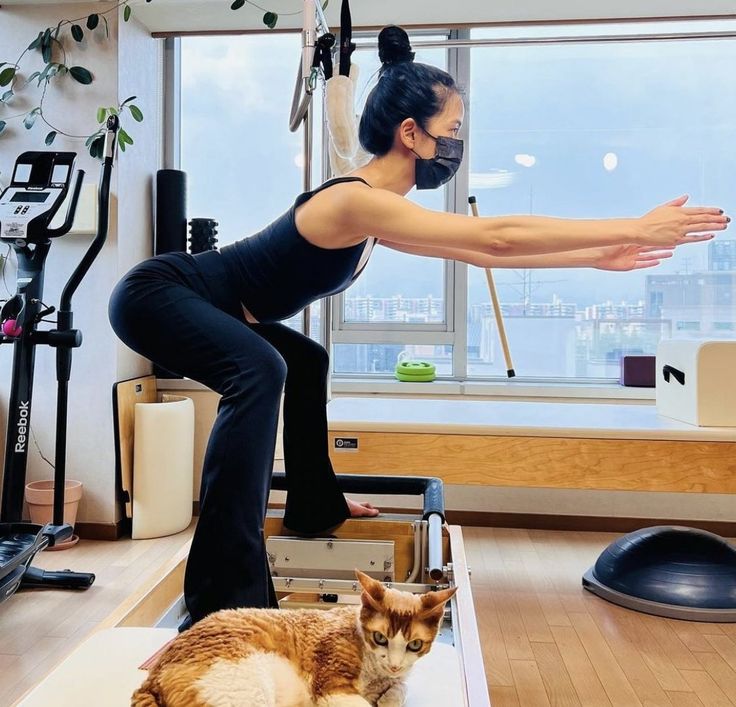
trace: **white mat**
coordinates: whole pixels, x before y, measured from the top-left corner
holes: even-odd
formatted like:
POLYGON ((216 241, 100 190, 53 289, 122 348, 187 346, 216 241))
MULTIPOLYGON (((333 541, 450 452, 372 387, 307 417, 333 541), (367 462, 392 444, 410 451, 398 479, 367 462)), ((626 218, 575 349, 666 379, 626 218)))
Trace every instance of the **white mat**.
MULTIPOLYGON (((165 643, 176 635, 176 629, 142 628, 115 628, 96 632, 81 645, 22 701, 18 703, 19 707, 129 707, 132 693, 146 677, 146 672, 137 668, 165 643)), ((463 704, 461 671, 456 650, 451 646, 438 642, 428 655, 418 661, 409 678, 409 695, 405 707, 449 707, 463 704)))

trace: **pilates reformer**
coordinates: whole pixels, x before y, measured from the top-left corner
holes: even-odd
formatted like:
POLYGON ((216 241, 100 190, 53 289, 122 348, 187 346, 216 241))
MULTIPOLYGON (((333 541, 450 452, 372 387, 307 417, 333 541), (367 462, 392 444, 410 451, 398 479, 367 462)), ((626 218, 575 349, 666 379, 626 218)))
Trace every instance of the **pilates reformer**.
MULTIPOLYGON (((423 509, 417 516, 389 515, 376 518, 347 520, 330 538, 296 538, 283 532, 283 511, 270 509, 265 524, 266 548, 281 609, 309 607, 326 609, 359 602, 360 588, 354 577, 355 567, 397 589, 418 593, 448 586, 459 587, 446 610, 444 621, 432 651, 417 663, 408 680, 409 694, 405 707, 490 707, 461 528, 445 524, 442 480, 435 478, 338 475, 340 486, 346 492, 378 494, 422 495, 423 509)), ((87 640, 17 705, 21 707, 66 707, 104 704, 108 707, 128 705, 132 692, 145 679, 144 663, 177 634, 177 627, 185 611, 182 592, 188 544, 144 586, 115 610, 87 640)), ((285 490, 285 474, 276 472, 273 477, 272 490, 285 490)))

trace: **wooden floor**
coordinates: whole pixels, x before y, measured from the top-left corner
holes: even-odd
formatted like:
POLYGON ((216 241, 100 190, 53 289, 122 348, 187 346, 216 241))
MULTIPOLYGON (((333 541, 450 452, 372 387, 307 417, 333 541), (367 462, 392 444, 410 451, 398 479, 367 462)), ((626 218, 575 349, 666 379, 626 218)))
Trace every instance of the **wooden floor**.
MULTIPOLYGON (((615 535, 609 534, 475 528, 463 528, 471 571, 473 590, 493 707, 544 707, 548 705, 592 707, 621 706, 716 707, 736 704, 736 625, 683 622, 637 614, 614 606, 582 590, 579 577, 615 535)), ((67 552, 43 553, 36 564, 45 568, 68 568, 97 572, 96 585, 86 593, 23 592, 0 606, 0 707, 10 706, 68 653, 148 575, 152 573, 189 539, 191 530, 173 537, 147 541, 85 542, 67 552)))
MULTIPOLYGON (((0 707, 10 707, 67 655, 106 617, 149 576, 190 539, 193 526, 188 530, 170 537, 149 540, 83 541, 68 550, 41 553, 32 564, 43 569, 69 569, 94 572, 97 579, 92 587, 84 592, 49 591, 26 591, 18 593, 0 606, 0 707)), ((94 707, 105 707, 103 700, 94 707)))
POLYGON ((466 528, 463 532, 472 575, 473 591, 493 707, 562 705, 587 707, 620 706, 723 707, 736 704, 736 624, 710 624, 671 620, 632 612, 606 602, 581 588, 581 576, 615 534, 466 528))

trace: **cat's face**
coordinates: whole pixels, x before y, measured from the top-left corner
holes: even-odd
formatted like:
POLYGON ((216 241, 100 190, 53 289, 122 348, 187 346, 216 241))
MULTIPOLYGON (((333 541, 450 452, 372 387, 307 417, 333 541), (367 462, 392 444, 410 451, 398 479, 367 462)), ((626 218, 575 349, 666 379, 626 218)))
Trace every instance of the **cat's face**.
POLYGON ((387 676, 398 677, 405 675, 415 662, 429 651, 441 624, 445 604, 455 592, 454 588, 418 595, 386 588, 379 582, 356 570, 356 575, 362 586, 360 621, 367 649, 372 653, 387 676))

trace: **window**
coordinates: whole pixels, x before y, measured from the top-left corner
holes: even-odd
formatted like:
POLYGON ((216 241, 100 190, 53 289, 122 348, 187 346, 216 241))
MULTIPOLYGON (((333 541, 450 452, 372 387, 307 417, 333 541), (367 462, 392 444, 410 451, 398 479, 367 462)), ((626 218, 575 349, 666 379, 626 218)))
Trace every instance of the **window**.
MULTIPOLYGON (((727 82, 736 58, 736 40, 604 42, 476 47, 471 48, 470 117, 470 189, 484 214, 531 214, 581 218, 634 217, 684 193, 691 194, 691 204, 718 205, 733 213, 736 209, 731 173, 736 153, 736 104, 731 96, 723 99, 711 88, 727 82)), ((616 274, 592 269, 496 270, 494 274, 517 375, 553 378, 612 378, 618 375, 621 354, 654 354, 660 337, 723 334, 736 319, 732 298, 735 282, 714 272, 734 269, 736 240, 718 240, 679 248, 672 259, 652 270, 616 274)), ((468 278, 468 376, 501 376, 505 370, 483 271, 470 267, 468 278)), ((685 28, 651 24, 636 28, 569 27, 552 30, 560 35, 692 31, 693 22, 685 28)), ((510 29, 472 31, 472 38, 510 36, 510 29)), ((535 27, 529 35, 550 34, 535 27)))
MULTIPOLYGON (((294 83, 301 51, 301 39, 299 34, 263 34, 242 36, 183 37, 181 41, 181 168, 187 173, 188 217, 214 218, 219 223, 218 246, 222 246, 258 232, 289 208, 303 188, 303 129, 291 134, 288 124, 294 83)), ((313 184, 321 182, 321 153, 318 143, 313 154, 313 184)), ((311 311, 311 333, 319 332, 320 305, 316 302, 311 311)), ((322 125, 320 94, 316 91, 313 103, 315 125, 322 125)), ((296 328, 301 328, 301 314, 286 322, 296 328)))
MULTIPOLYGON (((464 90, 468 112, 461 136, 466 140, 466 158, 457 178, 442 190, 410 193, 408 197, 427 207, 466 213, 468 194, 476 195, 481 215, 530 214, 578 218, 635 217, 685 192, 693 204, 717 205, 736 214, 732 172, 736 157, 736 98, 727 89, 736 60, 736 21, 694 21, 489 28, 448 32, 418 31, 411 36, 417 60, 447 68, 464 90), (661 34, 714 32, 733 36, 662 40, 661 34)), ((517 377, 551 381, 612 381, 618 378, 620 357, 625 354, 653 354, 664 337, 736 337, 736 238, 728 232, 708 244, 683 246, 657 269, 620 273, 594 269, 493 270, 517 377)), ((220 246, 258 231, 286 210, 303 187, 303 136, 288 130, 291 96, 300 50, 299 34, 267 34, 229 37, 182 38, 182 168, 188 173, 189 215, 218 220, 220 246)), ((391 376, 400 351, 434 362, 440 376, 472 380, 505 379, 506 369, 484 271, 464 264, 411 256, 377 246, 364 273, 351 288, 331 301, 334 373, 345 376, 391 376)), ((374 84, 378 67, 375 34, 356 37, 360 80, 355 94, 358 111, 374 84)), ((321 95, 316 92, 312 183, 322 181, 321 95)), ((324 306, 316 302, 311 309, 312 332, 318 332, 324 306)))
MULTIPOLYGON (((425 344, 419 348, 410 331, 447 331, 451 326, 453 313, 448 309, 451 302, 452 265, 437 259, 419 257, 376 246, 366 268, 354 285, 336 299, 333 339, 335 346, 333 353, 333 368, 336 373, 353 374, 378 373, 393 374, 399 352, 406 350, 414 357, 431 358, 443 375, 452 375, 452 348, 425 344), (386 332, 395 332, 401 330, 402 343, 382 341, 386 332)), ((367 97, 376 82, 380 65, 375 48, 359 49, 352 56, 360 71, 359 81, 356 87, 356 109, 359 114, 367 97)), ((412 190, 406 197, 428 208, 441 211, 446 208, 446 190, 440 189, 429 191, 412 190)), ((443 49, 426 49, 416 51, 415 61, 431 64, 446 69, 447 51, 443 49)), ((413 35, 411 39, 444 40, 447 35, 413 35)), ((367 39, 375 42, 376 34, 367 39)))

